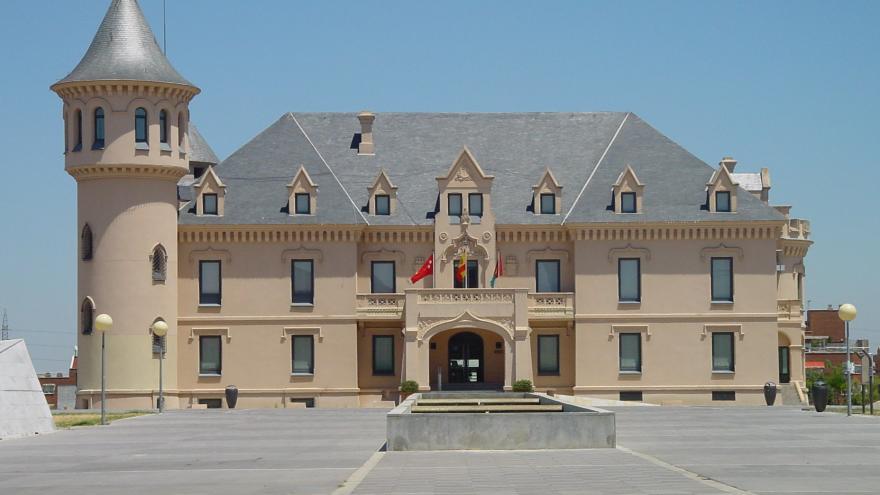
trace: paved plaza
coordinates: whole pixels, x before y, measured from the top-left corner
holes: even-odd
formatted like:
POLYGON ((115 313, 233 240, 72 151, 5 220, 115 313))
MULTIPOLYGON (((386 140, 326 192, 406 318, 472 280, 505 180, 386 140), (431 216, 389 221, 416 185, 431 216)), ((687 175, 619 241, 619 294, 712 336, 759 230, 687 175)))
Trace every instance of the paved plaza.
POLYGON ((880 418, 852 417, 831 413, 819 414, 794 408, 657 407, 616 409, 619 449, 486 452, 383 452, 385 410, 227 410, 177 411, 120 421, 110 426, 73 429, 39 437, 0 441, 0 493, 8 494, 347 494, 707 494, 728 493, 781 494, 875 494, 880 486, 880 418))

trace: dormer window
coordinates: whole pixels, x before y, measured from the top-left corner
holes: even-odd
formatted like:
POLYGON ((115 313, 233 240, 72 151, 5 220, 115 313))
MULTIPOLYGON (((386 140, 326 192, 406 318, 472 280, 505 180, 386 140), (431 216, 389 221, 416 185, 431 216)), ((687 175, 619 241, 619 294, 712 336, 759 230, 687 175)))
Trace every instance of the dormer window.
POLYGON ((630 165, 626 166, 612 186, 612 201, 615 213, 630 214, 640 213, 644 210, 642 204, 645 185, 639 181, 634 170, 630 165))
POLYGON ((448 216, 462 216, 462 194, 458 193, 448 193, 448 216))
POLYGON ((483 213, 483 193, 470 193, 468 196, 468 215, 475 217, 482 217, 483 213))
POLYGON ((636 193, 632 192, 621 193, 621 213, 637 213, 637 198, 636 193))
POLYGON ((390 196, 386 194, 377 194, 374 199, 375 203, 375 215, 390 215, 390 205, 391 203, 390 196))
POLYGON ((311 214, 311 195, 308 193, 295 193, 295 214, 300 215, 307 215, 311 214))
POLYGON ((726 158, 719 163, 719 168, 715 171, 706 185, 707 197, 707 208, 710 213, 731 213, 736 212, 737 206, 737 199, 736 192, 739 184, 732 175, 730 167, 736 164, 734 160, 726 158))
POLYGON ((538 183, 533 186, 533 194, 532 207, 535 214, 548 215, 557 215, 561 210, 562 187, 558 182, 548 167, 538 183))
POLYGON ((717 191, 715 194, 716 212, 731 212, 730 193, 729 191, 717 191))
POLYGON ((394 214, 396 210, 397 194, 397 187, 393 185, 383 168, 368 189, 368 198, 367 210, 370 215, 387 216, 394 214))
POLYGON ((207 193, 202 195, 203 215, 218 215, 218 201, 217 194, 210 193, 210 194, 207 193))
POLYGON ((318 186, 312 181, 308 173, 303 165, 301 165, 295 176, 287 186, 288 190, 288 203, 287 207, 290 215, 313 215, 316 210, 316 199, 318 190, 318 186))
POLYGON ((547 214, 551 215, 556 214, 556 195, 552 193, 542 193, 540 196, 540 214, 547 214))

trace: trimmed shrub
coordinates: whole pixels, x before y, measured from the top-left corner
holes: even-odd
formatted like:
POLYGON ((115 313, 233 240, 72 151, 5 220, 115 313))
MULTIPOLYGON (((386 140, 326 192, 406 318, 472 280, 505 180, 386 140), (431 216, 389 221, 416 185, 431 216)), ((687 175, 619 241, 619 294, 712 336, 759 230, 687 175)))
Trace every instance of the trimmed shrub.
POLYGON ((514 392, 533 392, 533 386, 531 381, 525 379, 523 380, 518 380, 514 383, 512 388, 514 392))

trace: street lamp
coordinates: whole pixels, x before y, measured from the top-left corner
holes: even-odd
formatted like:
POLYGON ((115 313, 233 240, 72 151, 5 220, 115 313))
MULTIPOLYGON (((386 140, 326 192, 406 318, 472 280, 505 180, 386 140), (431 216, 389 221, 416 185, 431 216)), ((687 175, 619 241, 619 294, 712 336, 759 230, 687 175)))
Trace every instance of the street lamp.
POLYGON ((109 315, 105 314, 100 314, 95 319, 94 329, 101 332, 101 425, 106 425, 106 380, 105 357, 105 339, 106 333, 112 329, 113 321, 109 315))
POLYGON ((159 392, 158 407, 160 414, 164 408, 163 385, 163 360, 165 351, 164 338, 168 331, 168 324, 161 318, 155 321, 151 327, 153 335, 159 337, 159 392))
POLYGON ((855 306, 847 303, 839 306, 838 314, 840 319, 845 322, 846 358, 847 393, 847 415, 851 417, 852 409, 852 365, 850 359, 850 321, 854 320, 858 314, 855 306))

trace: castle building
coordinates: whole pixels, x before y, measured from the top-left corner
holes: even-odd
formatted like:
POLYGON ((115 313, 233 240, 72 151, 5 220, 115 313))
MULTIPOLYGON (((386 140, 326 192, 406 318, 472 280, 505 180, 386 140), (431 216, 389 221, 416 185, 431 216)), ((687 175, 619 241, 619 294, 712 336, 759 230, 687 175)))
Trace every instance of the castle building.
POLYGON ((804 380, 802 303, 809 223, 789 217, 789 207, 769 205, 770 172, 741 173, 730 157, 710 167, 632 113, 286 113, 222 162, 190 122, 189 102, 200 92, 167 61, 135 0, 113 0, 87 53, 71 73, 51 87, 63 99, 65 170, 77 181, 79 401, 81 407, 100 406, 101 338, 92 330, 95 314, 110 313, 116 325, 107 335, 107 386, 109 407, 156 407, 160 354, 163 350, 167 407, 220 406, 226 385, 239 387, 239 407, 360 407, 396 401, 401 381, 415 380, 421 389, 511 389, 515 381, 530 380, 541 391, 663 403, 761 403, 763 384, 773 380, 793 389, 804 380), (165 339, 152 337, 150 327, 160 318, 170 325, 165 339))

